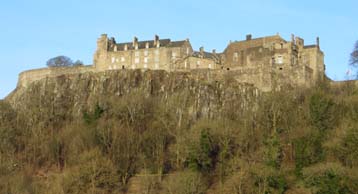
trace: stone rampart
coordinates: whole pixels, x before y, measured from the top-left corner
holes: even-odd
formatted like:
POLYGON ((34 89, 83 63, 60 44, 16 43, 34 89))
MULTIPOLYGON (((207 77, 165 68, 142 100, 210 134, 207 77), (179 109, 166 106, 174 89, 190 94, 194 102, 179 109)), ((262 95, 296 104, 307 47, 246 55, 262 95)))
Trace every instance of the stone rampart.
POLYGON ((77 66, 73 67, 56 67, 37 69, 33 70, 25 71, 19 74, 18 87, 27 87, 30 83, 49 77, 55 77, 63 75, 75 74, 95 71, 94 67, 92 66, 77 66))

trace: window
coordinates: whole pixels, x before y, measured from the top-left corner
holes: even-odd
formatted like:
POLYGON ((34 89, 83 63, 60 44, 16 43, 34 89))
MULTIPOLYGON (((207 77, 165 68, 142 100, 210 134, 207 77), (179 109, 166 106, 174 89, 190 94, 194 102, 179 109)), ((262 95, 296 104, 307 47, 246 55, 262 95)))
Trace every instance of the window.
POLYGON ((189 47, 187 47, 186 50, 186 54, 189 55, 189 47))
POLYGON ((212 68, 212 64, 209 64, 208 67, 210 70, 212 68))
POLYGON ((147 64, 144 64, 144 68, 147 68, 147 64))
POLYGON ((116 62, 115 61, 115 57, 112 57, 111 60, 112 63, 116 62))
POLYGON ((233 60, 234 62, 238 62, 238 58, 239 54, 238 52, 235 52, 233 56, 233 60))
POLYGON ((121 57, 121 62, 124 62, 125 60, 125 58, 123 57, 121 57))
POLYGON ((157 63, 155 63, 155 69, 159 69, 159 64, 157 63))
POLYGON ((185 61, 184 66, 185 70, 187 67, 187 61, 185 61))
POLYGON ((132 69, 135 69, 136 67, 133 63, 131 66, 132 69))
POLYGON ((172 52, 172 58, 176 58, 176 52, 172 52))
POLYGON ((135 53, 135 57, 139 57, 140 53, 141 52, 137 51, 135 53))
POLYGON ((279 55, 281 56, 277 56, 277 58, 276 63, 279 64, 283 64, 283 56, 279 55))
POLYGON ((140 60, 138 59, 140 58, 135 58, 135 63, 138 64, 140 60))
POLYGON ((148 56, 148 51, 146 51, 148 50, 144 51, 144 55, 147 56, 148 56))
POLYGON ((148 63, 148 58, 146 56, 144 59, 144 63, 148 63))

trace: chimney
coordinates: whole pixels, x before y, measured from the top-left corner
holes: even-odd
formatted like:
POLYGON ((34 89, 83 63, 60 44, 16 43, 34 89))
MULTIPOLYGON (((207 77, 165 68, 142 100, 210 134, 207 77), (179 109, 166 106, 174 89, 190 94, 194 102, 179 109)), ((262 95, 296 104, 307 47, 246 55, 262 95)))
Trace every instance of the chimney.
POLYGON ((213 49, 212 52, 215 56, 216 53, 216 49, 213 49))
POLYGON ((252 39, 252 35, 251 34, 247 34, 249 35, 246 35, 246 39, 247 41, 252 39))
POLYGON ((160 45, 159 36, 158 35, 155 35, 154 40, 154 46, 159 47, 160 46, 159 43, 160 45))
POLYGON ((295 38, 294 34, 291 34, 291 40, 292 44, 295 44, 295 38))
POLYGON ((199 48, 200 53, 203 53, 204 51, 204 47, 203 46, 199 48))
POLYGON ((133 39, 133 48, 134 46, 137 50, 138 48, 138 39, 139 38, 135 37, 133 39))
POLYGON ((318 48, 320 45, 320 40, 318 36, 316 39, 316 44, 318 48))
POLYGON ((113 36, 112 38, 111 36, 110 41, 112 44, 116 44, 115 38, 113 36))

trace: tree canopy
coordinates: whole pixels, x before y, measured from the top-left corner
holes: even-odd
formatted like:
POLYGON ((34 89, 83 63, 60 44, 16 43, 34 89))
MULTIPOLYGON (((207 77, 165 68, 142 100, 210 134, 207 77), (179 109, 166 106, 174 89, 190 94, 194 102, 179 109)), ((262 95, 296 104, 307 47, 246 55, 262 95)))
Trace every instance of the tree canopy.
POLYGON ((70 57, 64 56, 58 56, 53 58, 52 58, 47 61, 46 64, 49 67, 62 67, 73 66, 74 63, 73 63, 72 59, 68 58, 70 57))

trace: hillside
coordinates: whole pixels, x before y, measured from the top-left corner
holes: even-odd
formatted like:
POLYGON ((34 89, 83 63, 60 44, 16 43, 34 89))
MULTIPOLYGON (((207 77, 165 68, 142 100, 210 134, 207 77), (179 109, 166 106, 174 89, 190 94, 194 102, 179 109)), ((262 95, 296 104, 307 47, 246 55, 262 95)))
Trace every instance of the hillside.
POLYGON ((204 71, 190 72, 143 71, 139 70, 114 70, 100 73, 89 72, 46 78, 18 88, 0 103, 0 193, 34 193, 38 194, 79 193, 142 193, 185 194, 218 193, 222 194, 291 193, 356 193, 358 177, 358 87, 348 82, 338 85, 332 85, 327 81, 323 81, 313 88, 284 88, 280 91, 272 92, 262 92, 252 85, 239 83, 231 77, 218 77, 204 71))

